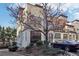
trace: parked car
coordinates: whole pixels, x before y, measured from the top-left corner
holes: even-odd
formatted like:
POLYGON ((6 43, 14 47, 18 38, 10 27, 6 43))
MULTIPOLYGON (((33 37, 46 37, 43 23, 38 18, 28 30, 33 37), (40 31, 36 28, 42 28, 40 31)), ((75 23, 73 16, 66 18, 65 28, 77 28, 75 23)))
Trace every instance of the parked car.
POLYGON ((65 40, 61 42, 57 42, 53 43, 53 47, 55 48, 59 48, 64 50, 67 51, 77 51, 79 48, 79 42, 77 42, 74 40, 65 40))
POLYGON ((12 42, 12 43, 13 44, 8 47, 9 51, 15 52, 17 49, 18 48, 16 44, 18 44, 16 42, 12 42))

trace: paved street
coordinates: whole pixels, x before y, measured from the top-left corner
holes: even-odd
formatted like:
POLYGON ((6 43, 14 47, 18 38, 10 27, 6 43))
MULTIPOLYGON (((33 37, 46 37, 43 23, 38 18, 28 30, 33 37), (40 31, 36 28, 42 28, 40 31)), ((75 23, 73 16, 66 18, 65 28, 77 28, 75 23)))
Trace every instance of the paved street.
MULTIPOLYGON (((25 56, 21 54, 20 54, 17 52, 9 52, 8 49, 0 49, 0 56, 25 56)), ((67 53, 71 56, 79 56, 79 51, 77 52, 69 52, 67 53)))
POLYGON ((20 54, 19 54, 16 52, 9 52, 8 49, 0 49, 0 56, 24 56, 20 54))
POLYGON ((79 51, 77 52, 71 52, 77 55, 78 57, 79 55, 79 51))

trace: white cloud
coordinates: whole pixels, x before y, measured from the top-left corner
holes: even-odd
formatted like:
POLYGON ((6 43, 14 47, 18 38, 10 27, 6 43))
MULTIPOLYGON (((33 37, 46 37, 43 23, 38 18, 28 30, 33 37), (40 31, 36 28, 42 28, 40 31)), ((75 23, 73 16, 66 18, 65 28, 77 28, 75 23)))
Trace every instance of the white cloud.
POLYGON ((70 4, 64 4, 62 7, 62 9, 65 11, 63 12, 68 11, 67 15, 68 14, 70 15, 68 17, 72 19, 70 20, 79 19, 79 4, 77 3, 72 3, 70 4))
POLYGON ((75 13, 74 14, 74 19, 79 19, 79 12, 75 13))

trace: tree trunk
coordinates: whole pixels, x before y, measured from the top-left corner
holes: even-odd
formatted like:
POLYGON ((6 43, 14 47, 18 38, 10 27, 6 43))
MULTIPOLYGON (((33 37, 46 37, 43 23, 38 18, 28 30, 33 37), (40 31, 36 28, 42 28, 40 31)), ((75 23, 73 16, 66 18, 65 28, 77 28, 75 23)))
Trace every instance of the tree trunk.
POLYGON ((46 37, 45 43, 47 49, 48 47, 48 25, 47 14, 48 16, 47 11, 47 3, 45 3, 43 11, 44 11, 44 15, 45 25, 45 39, 46 37))
MULTIPOLYGON (((47 49, 48 47, 48 27, 46 27, 46 35, 45 36, 46 40, 45 43, 47 49)), ((47 25, 48 25, 48 24, 47 23, 47 25)))
POLYGON ((47 49, 48 47, 48 35, 46 33, 46 40, 45 43, 47 49))
POLYGON ((8 38, 9 46, 10 44, 10 39, 8 38))
POLYGON ((5 39, 3 39, 3 46, 5 46, 5 39))

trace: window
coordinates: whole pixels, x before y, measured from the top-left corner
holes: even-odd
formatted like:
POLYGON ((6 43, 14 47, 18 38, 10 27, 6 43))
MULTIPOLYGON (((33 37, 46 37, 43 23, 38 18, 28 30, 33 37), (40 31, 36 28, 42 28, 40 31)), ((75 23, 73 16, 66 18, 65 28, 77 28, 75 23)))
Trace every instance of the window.
POLYGON ((53 38, 57 39, 61 39, 61 34, 59 33, 55 33, 55 37, 53 38))
POLYGON ((73 39, 75 39, 75 35, 73 35, 73 39))
POLYGON ((72 39, 72 35, 69 35, 69 39, 72 39))
POLYGON ((76 39, 78 39, 78 35, 76 35, 76 39))
POLYGON ((63 39, 68 39, 68 35, 67 34, 63 34, 63 39))
POLYGON ((78 30, 79 32, 79 29, 77 29, 78 30))

